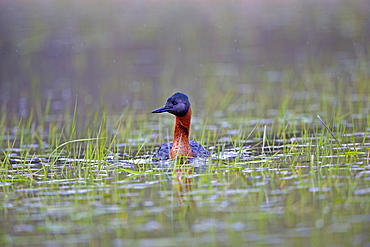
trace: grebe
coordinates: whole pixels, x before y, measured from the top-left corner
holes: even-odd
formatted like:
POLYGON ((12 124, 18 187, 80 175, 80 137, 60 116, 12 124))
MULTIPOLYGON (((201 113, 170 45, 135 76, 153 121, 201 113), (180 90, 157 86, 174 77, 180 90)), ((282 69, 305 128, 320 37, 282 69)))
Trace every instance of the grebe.
POLYGON ((152 113, 157 113, 168 112, 174 115, 176 120, 175 123, 173 143, 166 143, 162 144, 157 152, 153 156, 153 161, 164 160, 182 156, 193 157, 209 157, 209 152, 205 148, 195 141, 188 139, 190 130, 191 114, 191 110, 190 103, 188 98, 185 94, 178 92, 173 95, 167 99, 165 106, 152 111, 152 113))

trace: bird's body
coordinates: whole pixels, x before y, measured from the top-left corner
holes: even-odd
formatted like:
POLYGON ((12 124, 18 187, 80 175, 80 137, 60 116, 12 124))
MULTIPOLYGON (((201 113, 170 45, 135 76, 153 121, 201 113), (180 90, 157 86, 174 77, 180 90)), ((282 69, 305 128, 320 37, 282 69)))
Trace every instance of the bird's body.
MULTIPOLYGON (((169 156, 171 148, 172 148, 172 142, 168 142, 161 145, 156 153, 153 154, 153 160, 166 160, 170 158, 169 156)), ((192 151, 193 155, 193 156, 190 157, 200 157, 205 158, 209 156, 209 152, 200 144, 197 142, 193 140, 189 140, 189 145, 192 151)))
POLYGON ((190 103, 187 96, 181 93, 176 93, 167 100, 166 104, 162 107, 151 112, 154 113, 168 112, 175 115, 175 124, 173 142, 169 143, 162 144, 157 152, 153 156, 153 160, 163 160, 170 159, 183 156, 190 157, 209 157, 209 152, 197 142, 193 140, 189 140, 189 136, 191 119, 191 110, 190 103))

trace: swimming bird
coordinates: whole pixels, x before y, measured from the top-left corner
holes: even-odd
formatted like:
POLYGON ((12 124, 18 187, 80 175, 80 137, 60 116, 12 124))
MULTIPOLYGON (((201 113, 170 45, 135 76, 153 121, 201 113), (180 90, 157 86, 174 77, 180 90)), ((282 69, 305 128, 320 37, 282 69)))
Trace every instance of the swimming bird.
POLYGON ((166 143, 162 144, 157 152, 153 156, 153 161, 163 160, 170 159, 183 156, 192 157, 208 157, 209 153, 206 149, 194 140, 189 140, 189 136, 191 119, 191 115, 192 113, 188 96, 182 93, 178 92, 173 95, 167 99, 166 104, 162 107, 152 111, 152 113, 158 113, 167 112, 175 115, 175 124, 173 142, 166 143))

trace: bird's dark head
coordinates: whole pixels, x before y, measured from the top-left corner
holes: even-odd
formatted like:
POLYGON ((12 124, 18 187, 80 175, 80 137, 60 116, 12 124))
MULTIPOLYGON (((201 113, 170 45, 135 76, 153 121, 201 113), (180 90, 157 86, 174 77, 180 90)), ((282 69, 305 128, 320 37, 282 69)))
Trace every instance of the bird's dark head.
POLYGON ((185 94, 178 92, 173 95, 169 98, 167 100, 165 106, 162 107, 152 111, 152 113, 157 113, 168 112, 176 116, 181 117, 185 116, 187 114, 190 107, 190 103, 188 98, 185 94))

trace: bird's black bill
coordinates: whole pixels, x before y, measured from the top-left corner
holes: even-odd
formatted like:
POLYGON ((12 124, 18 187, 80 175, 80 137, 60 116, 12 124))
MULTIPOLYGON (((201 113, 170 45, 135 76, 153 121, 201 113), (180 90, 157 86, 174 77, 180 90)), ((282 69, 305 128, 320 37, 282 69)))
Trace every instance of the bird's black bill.
POLYGON ((168 112, 171 108, 167 106, 164 106, 162 107, 152 111, 151 113, 157 113, 168 112))

